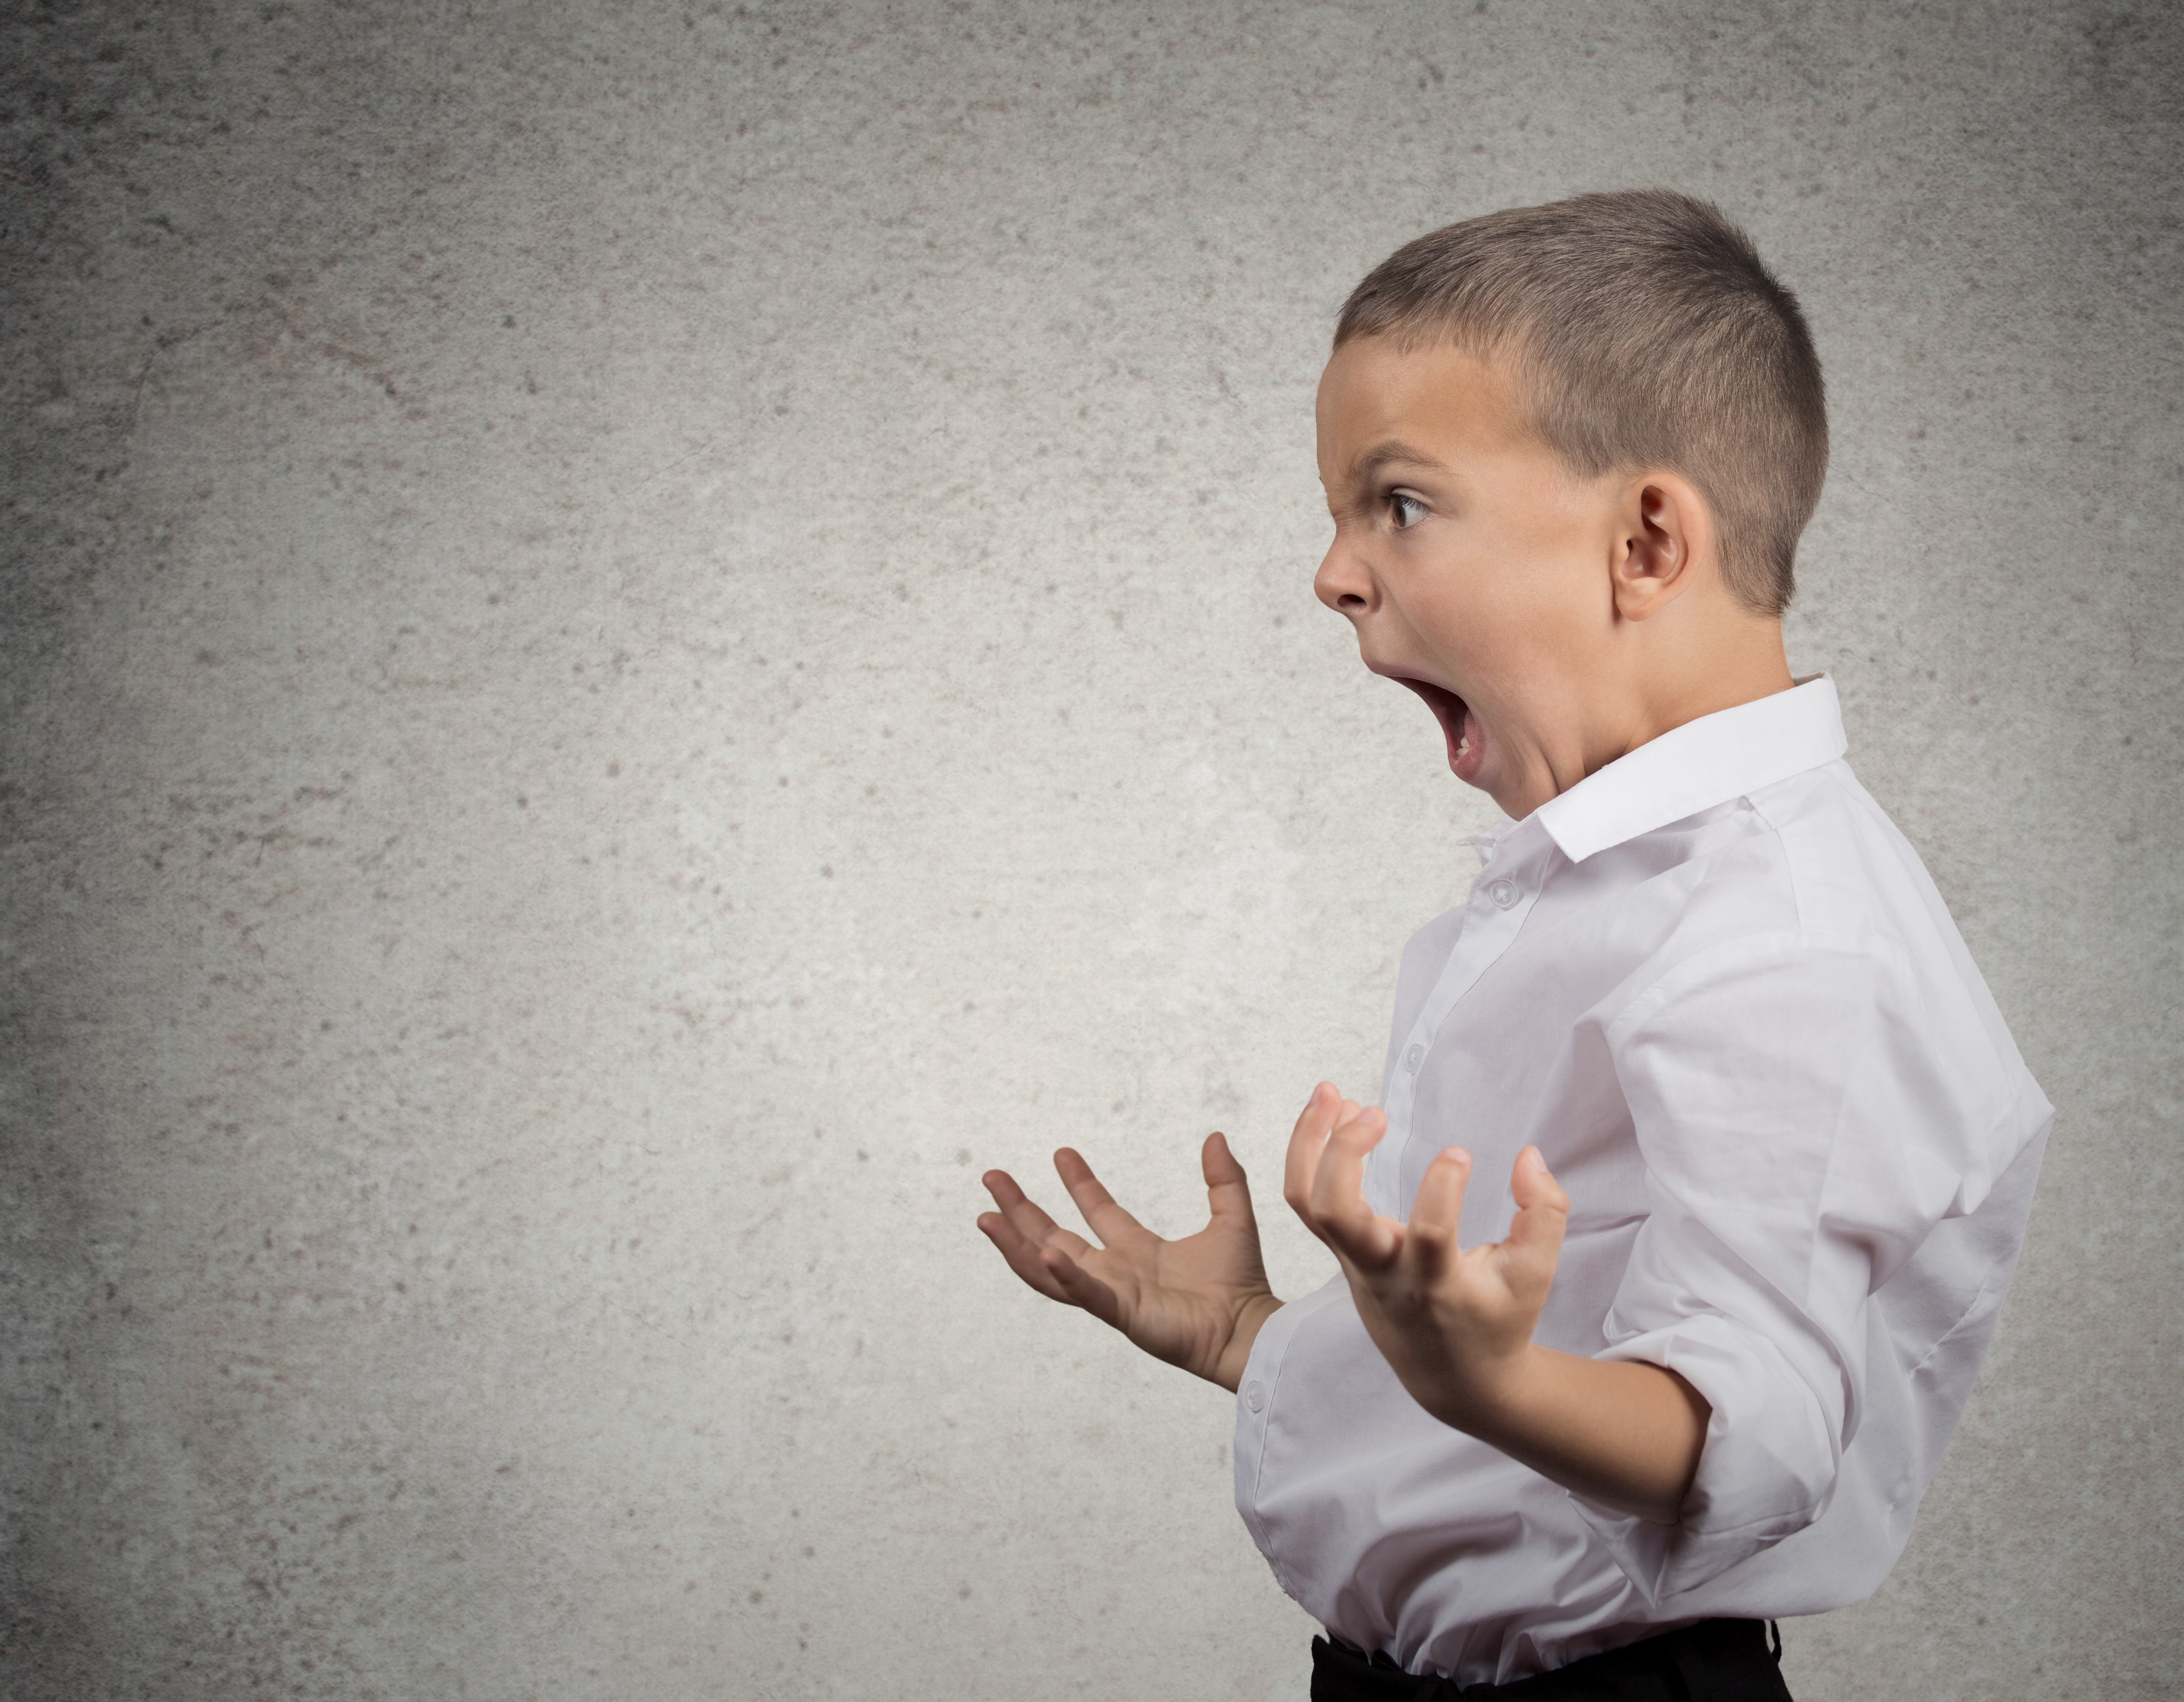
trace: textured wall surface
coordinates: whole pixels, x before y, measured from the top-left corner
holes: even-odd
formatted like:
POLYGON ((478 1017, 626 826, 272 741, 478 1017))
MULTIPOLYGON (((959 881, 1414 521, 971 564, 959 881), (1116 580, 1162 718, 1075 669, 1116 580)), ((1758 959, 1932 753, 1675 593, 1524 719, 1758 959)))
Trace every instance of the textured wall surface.
POLYGON ((1786 1631, 1806 1702, 2184 1694, 2184 1191, 2179 1174, 2180 155, 2184 14, 2170 6, 940 4, 101 3, 8 6, 0 38, 5 210, 5 1454, 1 1690, 12 1698, 1301 1698, 1308 1624, 1277 1588, 1229 1508, 1229 1402, 1022 1292, 972 1227, 987 1163, 1034 1176, 1067 1138, 1158 1226, 1197 1221, 1196 1140, 1219 1125, 1259 1177, 1278 1286, 1317 1283, 1323 1262, 1266 1184, 1297 1102, 1320 1074, 1373 1093, 1401 941, 1462 891, 1489 807, 1446 775, 1438 732, 1408 694, 1368 678, 1308 585, 1323 541, 1308 405, 1334 307, 1366 265, 1434 224, 1589 187, 1663 182, 1718 197, 1804 296, 1831 379, 1837 451, 1790 631, 1792 664, 1840 681, 1860 773, 1924 852, 2060 1116, 2024 1262, 1990 1364, 1900 1566, 1873 1601, 1786 1631))

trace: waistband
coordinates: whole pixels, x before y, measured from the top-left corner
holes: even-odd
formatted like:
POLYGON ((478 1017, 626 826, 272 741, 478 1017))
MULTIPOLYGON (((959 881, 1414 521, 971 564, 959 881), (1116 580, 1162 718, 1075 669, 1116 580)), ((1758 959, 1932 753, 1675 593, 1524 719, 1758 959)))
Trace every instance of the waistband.
POLYGON ((1562 1668, 1506 1684, 1460 1687, 1450 1679, 1406 1673, 1383 1652, 1369 1656, 1344 1643, 1314 1638, 1311 1702, 1791 1702, 1780 1672, 1779 1631, 1771 1648, 1762 1621, 1713 1619, 1578 1660, 1562 1668))

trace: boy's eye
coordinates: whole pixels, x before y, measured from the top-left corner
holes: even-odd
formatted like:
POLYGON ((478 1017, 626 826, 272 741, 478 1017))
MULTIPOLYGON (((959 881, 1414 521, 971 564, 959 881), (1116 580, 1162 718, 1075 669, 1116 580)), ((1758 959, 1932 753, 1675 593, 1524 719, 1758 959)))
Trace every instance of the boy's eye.
POLYGON ((1392 522, 1397 530, 1408 529, 1424 517, 1426 511, 1424 503, 1415 498, 1401 492, 1392 492, 1386 498, 1392 522))

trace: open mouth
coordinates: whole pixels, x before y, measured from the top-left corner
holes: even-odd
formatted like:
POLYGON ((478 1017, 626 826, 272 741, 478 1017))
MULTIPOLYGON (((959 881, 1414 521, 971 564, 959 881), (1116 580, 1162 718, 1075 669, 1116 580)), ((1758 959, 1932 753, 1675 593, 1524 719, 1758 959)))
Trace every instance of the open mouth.
POLYGON ((1389 675, 1391 679, 1416 692, 1432 711, 1444 732, 1450 769, 1457 777, 1469 781, 1476 770, 1483 748, 1483 731, 1464 700, 1455 693, 1429 682, 1401 675, 1389 675))

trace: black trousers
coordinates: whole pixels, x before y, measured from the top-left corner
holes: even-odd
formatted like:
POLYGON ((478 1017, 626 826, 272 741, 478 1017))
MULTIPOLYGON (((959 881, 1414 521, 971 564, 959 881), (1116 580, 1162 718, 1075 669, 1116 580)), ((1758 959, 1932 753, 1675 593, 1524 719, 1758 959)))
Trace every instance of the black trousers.
POLYGON ((1779 1639, 1770 1650, 1764 1626, 1758 1621, 1715 1619, 1580 1660, 1554 1671, 1502 1686, 1483 1684, 1461 1688, 1451 1680, 1405 1674, 1384 1652, 1369 1657, 1346 1644, 1314 1638, 1311 1702, 1792 1702, 1779 1670, 1779 1639))

